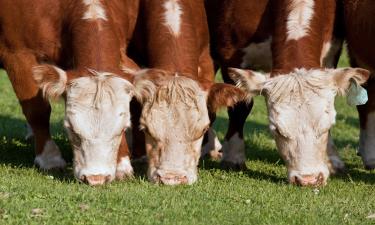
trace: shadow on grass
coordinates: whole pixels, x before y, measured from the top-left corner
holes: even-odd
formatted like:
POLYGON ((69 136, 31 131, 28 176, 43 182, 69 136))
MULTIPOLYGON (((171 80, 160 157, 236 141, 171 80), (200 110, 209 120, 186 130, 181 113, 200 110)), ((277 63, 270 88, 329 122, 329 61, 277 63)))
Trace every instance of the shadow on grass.
MULTIPOLYGON (((34 146, 33 141, 25 140, 26 130, 26 125, 25 120, 17 119, 0 115, 0 164, 9 166, 17 168, 36 168, 33 162, 35 157, 34 146)), ((69 182, 74 180, 71 163, 72 165, 72 152, 69 144, 63 133, 59 133, 53 137, 54 140, 59 147, 62 153, 63 157, 68 163, 67 169, 61 171, 57 170, 46 171, 40 170, 41 174, 50 175, 59 180, 69 182)), ((51 124, 51 127, 58 127, 58 124, 51 124)))
POLYGON ((210 170, 215 169, 222 170, 226 171, 230 173, 242 173, 246 175, 251 179, 267 181, 274 183, 281 184, 287 184, 287 179, 274 175, 255 170, 253 170, 250 168, 246 168, 241 170, 241 171, 237 170, 223 169, 219 161, 213 161, 209 159, 202 159, 199 164, 199 168, 202 170, 210 170))

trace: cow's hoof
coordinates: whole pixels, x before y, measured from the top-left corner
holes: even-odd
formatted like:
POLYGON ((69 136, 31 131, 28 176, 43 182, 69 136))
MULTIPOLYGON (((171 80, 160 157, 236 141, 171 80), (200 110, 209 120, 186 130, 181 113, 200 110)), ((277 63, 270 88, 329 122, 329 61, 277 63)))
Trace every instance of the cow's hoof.
POLYGON ((56 156, 48 158, 43 158, 43 156, 37 156, 34 161, 34 164, 38 167, 43 170, 62 170, 66 167, 66 163, 64 159, 60 156, 56 156))
POLYGON ((131 165, 131 164, 130 160, 128 156, 124 157, 123 156, 119 162, 118 162, 116 170, 116 175, 115 173, 116 180, 123 180, 132 178, 134 173, 133 168, 131 165))
POLYGON ((331 171, 329 171, 333 174, 345 173, 346 171, 345 163, 337 156, 331 156, 329 157, 331 165, 331 171))
POLYGON ((220 161, 222 159, 223 155, 222 151, 218 150, 213 150, 215 151, 210 151, 209 154, 210 159, 217 161, 220 161))
POLYGON ((62 158, 61 153, 58 147, 53 140, 48 140, 45 144, 44 148, 42 153, 36 156, 34 162, 40 169, 45 170, 58 169, 62 169, 66 167, 66 163, 64 159, 62 158))
POLYGON ((375 170, 375 164, 368 164, 370 165, 365 165, 365 169, 368 170, 375 170))
POLYGON ((246 164, 244 163, 235 163, 227 161, 221 161, 221 167, 225 170, 226 170, 243 171, 247 169, 246 164))

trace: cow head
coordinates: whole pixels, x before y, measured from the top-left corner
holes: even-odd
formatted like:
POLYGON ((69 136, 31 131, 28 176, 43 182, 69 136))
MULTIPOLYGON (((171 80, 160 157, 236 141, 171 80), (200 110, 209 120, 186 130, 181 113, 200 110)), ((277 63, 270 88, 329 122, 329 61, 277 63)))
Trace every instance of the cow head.
POLYGON ((362 84, 368 79, 369 73, 366 69, 325 69, 309 70, 299 69, 289 74, 282 75, 267 79, 260 74, 246 70, 232 69, 230 71, 231 76, 237 83, 241 87, 247 92, 250 97, 260 93, 265 96, 267 103, 269 122, 270 129, 275 139, 277 147, 287 166, 288 172, 288 177, 290 182, 302 185, 314 185, 325 184, 330 172, 329 171, 327 150, 329 143, 329 130, 335 122, 336 111, 334 105, 335 96, 339 93, 345 93, 349 87, 351 82, 362 84))
POLYGON ((66 100, 64 125, 73 148, 74 156, 74 173, 77 179, 88 182, 89 184, 111 182, 115 176, 117 155, 122 136, 124 130, 130 126, 130 115, 129 104, 134 92, 134 86, 126 79, 121 78, 110 73, 105 73, 87 70, 83 72, 67 72, 50 65, 42 65, 34 68, 33 73, 34 78, 41 89, 45 97, 50 98, 54 98, 64 95, 66 100))
POLYGON ((203 137, 210 125, 209 112, 214 111, 220 106, 231 106, 244 97, 244 92, 234 86, 223 84, 215 84, 205 81, 201 81, 179 74, 173 74, 162 70, 150 69, 142 71, 135 76, 136 95, 138 100, 143 106, 142 112, 140 120, 141 128, 145 132, 146 148, 149 161, 148 177, 153 182, 169 185, 186 184, 193 184, 197 179, 197 167, 200 156, 203 137))

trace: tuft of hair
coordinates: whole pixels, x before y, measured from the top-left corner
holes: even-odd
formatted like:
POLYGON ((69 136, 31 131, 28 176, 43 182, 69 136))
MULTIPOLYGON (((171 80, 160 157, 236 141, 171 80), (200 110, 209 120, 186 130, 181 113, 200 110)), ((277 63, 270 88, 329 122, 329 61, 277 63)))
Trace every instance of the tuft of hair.
POLYGON ((178 102, 182 102, 186 104, 186 105, 198 107, 197 98, 199 94, 203 95, 203 92, 198 83, 198 82, 185 76, 179 76, 168 74, 168 72, 161 70, 144 70, 136 76, 135 86, 136 88, 136 95, 138 100, 143 103, 147 102, 152 104, 154 103, 167 102, 167 104, 173 104, 178 102))
POLYGON ((317 94, 319 94, 318 90, 325 88, 330 87, 329 82, 327 82, 327 77, 322 75, 320 70, 295 69, 294 71, 288 74, 284 75, 280 75, 271 79, 267 80, 264 84, 263 89, 267 91, 268 100, 274 103, 287 101, 294 102, 297 98, 302 103, 305 99, 305 91, 311 91, 317 94))
POLYGON ((65 92, 67 83, 67 75, 65 71, 57 67, 50 65, 39 65, 41 66, 36 66, 32 68, 32 74, 34 79, 39 87, 42 91, 44 97, 47 98, 52 99, 56 99, 58 98, 65 92))
POLYGON ((232 107, 239 102, 244 101, 248 98, 246 93, 240 89, 232 85, 223 83, 215 83, 217 84, 213 84, 208 95, 207 106, 210 112, 216 112, 219 108, 224 107, 232 107))

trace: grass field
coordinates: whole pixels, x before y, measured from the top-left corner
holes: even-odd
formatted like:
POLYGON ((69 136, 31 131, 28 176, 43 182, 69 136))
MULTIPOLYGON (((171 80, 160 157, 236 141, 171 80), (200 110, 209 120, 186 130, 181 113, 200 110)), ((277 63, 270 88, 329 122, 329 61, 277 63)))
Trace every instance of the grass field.
MULTIPOLYGON (((348 173, 331 178, 327 186, 319 189, 296 187, 288 184, 286 178, 286 169, 276 150, 275 145, 268 130, 264 99, 260 97, 255 99, 255 107, 246 124, 247 170, 242 172, 230 172, 221 170, 217 162, 205 161, 201 163, 199 181, 191 186, 168 187, 150 184, 145 177, 143 165, 136 165, 137 174, 135 178, 125 182, 115 182, 109 185, 94 188, 81 184, 74 180, 71 169, 71 150, 62 127, 63 103, 53 103, 52 128, 54 138, 63 151, 64 156, 70 163, 68 169, 62 173, 44 173, 35 168, 32 163, 34 155, 32 143, 24 142, 25 128, 25 121, 8 79, 4 72, 0 72, 0 224, 206 224, 356 224, 375 224, 375 172, 364 171, 360 158, 355 155, 358 144, 358 122, 356 110, 346 105, 345 99, 341 97, 337 99, 337 123, 333 130, 334 139, 348 167, 348 173)), ((223 138, 227 122, 226 111, 221 111, 215 124, 219 137, 223 138)), ((345 56, 340 65, 348 65, 345 56)))

